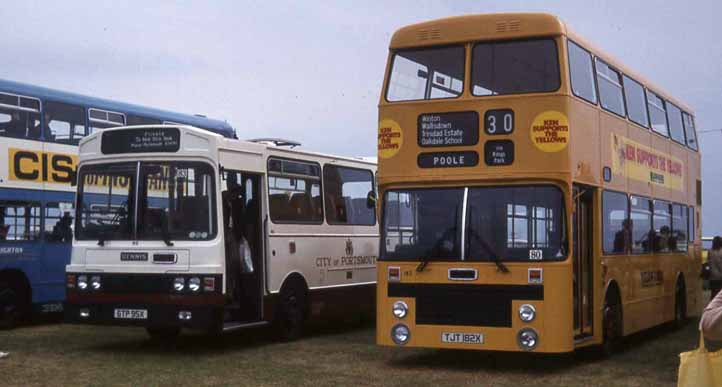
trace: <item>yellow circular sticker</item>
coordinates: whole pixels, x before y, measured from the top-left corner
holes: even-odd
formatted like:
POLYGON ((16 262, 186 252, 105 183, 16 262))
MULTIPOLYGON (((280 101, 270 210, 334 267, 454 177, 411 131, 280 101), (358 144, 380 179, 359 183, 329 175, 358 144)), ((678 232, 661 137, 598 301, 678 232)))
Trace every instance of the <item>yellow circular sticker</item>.
POLYGON ((537 115, 533 120, 530 133, 531 139, 534 145, 543 152, 557 152, 565 149, 569 141, 569 125, 567 117, 563 113, 556 111, 546 111, 537 115))
POLYGON ((403 143, 403 135, 399 124, 393 120, 389 119, 384 119, 379 123, 378 136, 378 157, 386 159, 395 156, 400 149, 403 143))

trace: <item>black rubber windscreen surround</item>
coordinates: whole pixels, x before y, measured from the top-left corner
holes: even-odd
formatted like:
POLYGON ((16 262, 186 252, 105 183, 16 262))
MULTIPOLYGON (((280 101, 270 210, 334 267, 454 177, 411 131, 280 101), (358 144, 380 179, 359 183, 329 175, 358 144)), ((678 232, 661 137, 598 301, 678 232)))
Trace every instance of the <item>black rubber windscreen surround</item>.
POLYGON ((453 284, 416 284, 388 283, 388 297, 416 298, 416 324, 503 327, 512 327, 512 300, 543 300, 543 285, 475 285, 453 284))

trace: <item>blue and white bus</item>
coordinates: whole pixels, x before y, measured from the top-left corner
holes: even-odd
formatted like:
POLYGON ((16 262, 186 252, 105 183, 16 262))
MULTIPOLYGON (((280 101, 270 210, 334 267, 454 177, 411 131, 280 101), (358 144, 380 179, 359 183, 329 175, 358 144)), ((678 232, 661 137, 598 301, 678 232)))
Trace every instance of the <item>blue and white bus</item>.
POLYGON ((77 160, 77 143, 85 136, 103 128, 128 125, 179 124, 191 125, 231 138, 236 138, 234 130, 228 123, 196 115, 188 115, 96 98, 0 79, 0 329, 13 327, 21 318, 31 312, 61 312, 65 298, 64 271, 70 257, 74 211, 75 191, 71 184, 74 178, 77 160))

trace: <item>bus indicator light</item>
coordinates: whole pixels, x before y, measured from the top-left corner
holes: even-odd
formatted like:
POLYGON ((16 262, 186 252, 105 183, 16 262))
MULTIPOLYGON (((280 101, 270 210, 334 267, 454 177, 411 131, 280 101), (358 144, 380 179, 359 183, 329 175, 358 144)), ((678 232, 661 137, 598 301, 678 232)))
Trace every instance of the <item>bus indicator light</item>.
POLYGON ((214 291, 215 289, 215 278, 213 277, 204 277, 204 283, 203 290, 206 291, 214 291))
POLYGON ((528 283, 531 284, 542 284, 543 282, 543 269, 539 268, 530 268, 528 271, 528 283))
POLYGON ((401 277, 400 271, 400 267, 389 267, 388 270, 388 279, 391 283, 391 281, 396 282, 400 281, 401 277))

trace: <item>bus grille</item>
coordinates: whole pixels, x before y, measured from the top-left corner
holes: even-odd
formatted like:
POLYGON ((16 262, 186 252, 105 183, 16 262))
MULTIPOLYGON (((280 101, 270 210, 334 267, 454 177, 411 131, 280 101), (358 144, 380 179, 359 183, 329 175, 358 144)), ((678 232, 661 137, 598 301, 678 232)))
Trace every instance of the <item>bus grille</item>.
POLYGON ((513 300, 543 300, 543 285, 471 285, 449 284, 415 284, 389 283, 388 288, 388 297, 395 297, 416 298, 416 324, 429 325, 452 325, 469 326, 512 327, 512 314, 511 308, 513 300))

